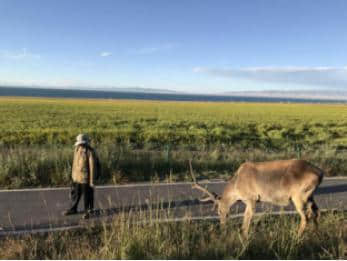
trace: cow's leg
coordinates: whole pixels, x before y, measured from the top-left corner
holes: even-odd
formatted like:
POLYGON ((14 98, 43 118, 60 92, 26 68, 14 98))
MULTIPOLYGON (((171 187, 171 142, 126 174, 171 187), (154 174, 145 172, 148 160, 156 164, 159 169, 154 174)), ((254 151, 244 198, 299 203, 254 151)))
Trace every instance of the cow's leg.
POLYGON ((237 200, 237 198, 235 197, 230 197, 227 199, 221 199, 223 200, 219 201, 218 208, 218 214, 220 218, 220 222, 222 226, 223 225, 226 223, 226 218, 229 212, 231 207, 237 200))
POLYGON ((318 221, 320 216, 320 212, 318 207, 315 202, 313 196, 312 196, 308 199, 307 208, 307 215, 308 219, 313 219, 314 225, 316 230, 317 228, 318 230, 318 221))
POLYGON ((306 226, 307 222, 307 217, 305 211, 305 201, 303 200, 299 197, 293 197, 292 200, 295 206, 297 211, 299 214, 301 218, 301 220, 298 231, 298 236, 300 237, 302 234, 306 226))
POLYGON ((248 238, 248 233, 251 220, 255 210, 255 207, 256 201, 252 200, 248 200, 244 202, 246 205, 246 209, 244 213, 244 216, 242 228, 243 237, 246 238, 248 238))

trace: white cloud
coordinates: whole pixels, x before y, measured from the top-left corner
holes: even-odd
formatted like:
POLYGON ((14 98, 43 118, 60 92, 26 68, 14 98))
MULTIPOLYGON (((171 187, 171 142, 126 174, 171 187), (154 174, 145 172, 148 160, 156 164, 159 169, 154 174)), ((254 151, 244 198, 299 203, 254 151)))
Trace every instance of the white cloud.
POLYGON ((347 87, 347 66, 343 67, 304 67, 288 66, 286 67, 252 67, 236 69, 228 68, 221 68, 217 69, 204 67, 197 67, 193 68, 193 72, 198 73, 203 73, 215 76, 230 78, 236 78, 252 80, 256 81, 269 82, 285 83, 302 84, 315 86, 319 86, 340 88, 347 87))
POLYGON ((100 55, 102 57, 107 57, 112 56, 112 53, 110 52, 101 52, 100 55))
POLYGON ((14 60, 33 59, 39 59, 42 57, 38 54, 36 54, 29 51, 25 48, 20 49, 22 50, 16 51, 7 51, 9 50, 0 51, 0 57, 7 59, 14 60))

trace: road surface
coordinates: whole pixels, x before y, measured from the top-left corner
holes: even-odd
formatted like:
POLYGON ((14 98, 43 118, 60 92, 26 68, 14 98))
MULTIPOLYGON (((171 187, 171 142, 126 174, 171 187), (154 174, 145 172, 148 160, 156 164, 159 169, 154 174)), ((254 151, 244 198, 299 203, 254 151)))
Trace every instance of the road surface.
MULTIPOLYGON (((202 196, 201 192, 191 189, 191 183, 173 183, 169 184, 141 184, 110 186, 97 186, 95 192, 95 207, 97 211, 97 215, 88 220, 84 220, 81 214, 65 217, 61 213, 69 207, 69 188, 32 189, 16 190, 0 190, 0 236, 5 235, 58 230, 75 228, 111 219, 122 213, 144 221, 148 220, 149 216, 166 220, 189 218, 216 218, 216 212, 212 210, 212 203, 202 203, 197 200, 202 196)), ((339 178, 333 179, 325 178, 316 193, 315 200, 321 209, 347 209, 347 178, 339 178)), ((283 210, 266 203, 257 203, 257 213, 266 212, 291 211, 295 208, 291 204, 283 210)), ((212 181, 204 183, 210 190, 220 194, 226 183, 222 181, 212 181)), ((243 203, 239 202, 231 208, 230 216, 240 215, 244 209, 243 203)), ((80 209, 83 205, 83 199, 81 199, 80 209)))

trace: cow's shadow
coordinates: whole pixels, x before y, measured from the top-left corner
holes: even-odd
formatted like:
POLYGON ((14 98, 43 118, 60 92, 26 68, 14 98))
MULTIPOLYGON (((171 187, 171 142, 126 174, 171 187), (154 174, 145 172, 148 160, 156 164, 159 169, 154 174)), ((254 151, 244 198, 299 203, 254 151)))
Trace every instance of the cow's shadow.
POLYGON ((189 200, 185 200, 174 202, 176 201, 170 202, 165 202, 150 204, 141 204, 126 206, 117 207, 113 207, 102 209, 98 209, 94 210, 94 215, 100 217, 104 217, 116 215, 120 213, 128 213, 134 211, 134 212, 145 211, 149 211, 166 210, 174 208, 178 208, 185 207, 201 205, 211 205, 211 202, 202 202, 197 199, 191 199, 189 200))
POLYGON ((318 187, 317 191, 314 193, 319 194, 329 194, 336 193, 347 192, 347 184, 343 184, 341 185, 334 185, 323 187, 318 187))
MULTIPOLYGON (((102 209, 102 208, 94 210, 94 215, 100 217, 104 217, 116 215, 120 213, 136 211, 163 210, 167 210, 173 208, 188 207, 200 205, 212 205, 212 202, 202 202, 197 199, 191 199, 187 200, 169 202, 166 202, 150 204, 140 204, 127 206, 113 207, 102 209)), ((319 187, 315 193, 316 195, 327 194, 339 193, 343 192, 347 192, 347 184, 343 184, 341 185, 334 185, 322 187, 319 187)), ((276 209, 276 206, 273 207, 276 209)))

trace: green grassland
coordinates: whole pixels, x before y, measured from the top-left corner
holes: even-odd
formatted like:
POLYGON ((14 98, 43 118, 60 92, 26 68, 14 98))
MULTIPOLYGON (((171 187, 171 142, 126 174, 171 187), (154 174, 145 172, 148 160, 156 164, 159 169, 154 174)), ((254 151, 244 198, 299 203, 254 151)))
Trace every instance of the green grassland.
POLYGON ((84 132, 89 133, 96 143, 118 142, 140 144, 152 143, 167 144, 209 144, 213 143, 238 144, 256 141, 251 144, 272 146, 287 145, 287 142, 296 142, 311 145, 319 144, 340 145, 347 145, 347 105, 284 104, 230 103, 169 102, 147 101, 107 100, 40 99, 36 98, 0 98, 0 142, 4 145, 33 144, 71 144, 77 133, 84 132))
POLYGON ((13 98, 0 98, 0 160, 0 187, 12 188, 46 186, 63 186, 69 184, 74 139, 78 133, 87 133, 91 137, 92 145, 96 147, 102 163, 103 171, 100 183, 117 183, 141 181, 175 181, 188 179, 188 159, 193 159, 193 164, 201 178, 226 178, 231 175, 241 163, 249 160, 258 161, 294 158, 304 158, 324 169, 328 176, 344 175, 347 170, 346 156, 347 140, 347 106, 339 104, 299 104, 175 102, 116 100, 29 98, 11 97, 13 98))
MULTIPOLYGON (((188 160, 192 159, 194 169, 199 179, 206 178, 229 178, 244 161, 261 161, 294 158, 306 159, 325 170, 327 176, 344 175, 347 171, 347 106, 340 105, 229 103, 170 102, 148 101, 21 98, 0 98, 0 188, 9 188, 65 186, 70 184, 73 145, 76 135, 82 132, 89 134, 101 160, 102 172, 99 184, 114 184, 143 181, 176 181, 189 180, 188 160)), ((249 241, 242 241, 239 232, 240 220, 230 220, 224 228, 215 222, 187 220, 183 222, 160 223, 146 217, 144 212, 124 212, 115 217, 112 223, 93 226, 78 230, 4 238, 0 238, 0 259, 342 259, 346 258, 347 232, 346 213, 327 212, 322 215, 318 233, 310 225, 301 239, 296 236, 299 217, 281 215, 276 217, 267 215, 255 218, 251 228, 249 241)), ((169 212, 165 217, 171 217, 169 212)))

